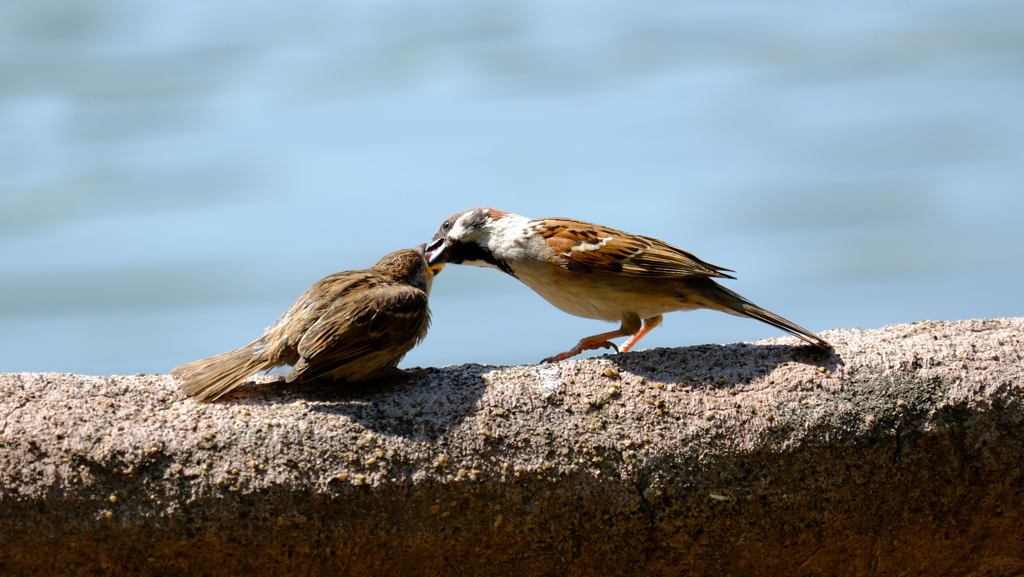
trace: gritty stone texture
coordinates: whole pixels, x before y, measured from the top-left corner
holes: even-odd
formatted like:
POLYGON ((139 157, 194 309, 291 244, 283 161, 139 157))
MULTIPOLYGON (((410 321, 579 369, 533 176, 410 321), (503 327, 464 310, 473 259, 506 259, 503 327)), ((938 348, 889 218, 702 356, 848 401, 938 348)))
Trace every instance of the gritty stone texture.
POLYGON ((0 575, 646 575, 1012 575, 1024 572, 1024 393, 1021 334, 1024 318, 896 325, 876 330, 833 330, 822 335, 837 347, 831 356, 785 340, 653 350, 541 366, 501 367, 474 365, 447 367, 407 382, 293 386, 266 377, 215 405, 182 399, 167 375, 101 377, 49 374, 0 374, 0 575))

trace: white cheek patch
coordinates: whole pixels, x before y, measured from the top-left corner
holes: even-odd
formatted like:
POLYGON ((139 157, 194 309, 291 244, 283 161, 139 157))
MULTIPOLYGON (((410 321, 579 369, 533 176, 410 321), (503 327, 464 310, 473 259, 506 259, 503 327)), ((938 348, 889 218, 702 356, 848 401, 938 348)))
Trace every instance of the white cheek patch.
POLYGON ((461 220, 456 222, 447 235, 447 239, 454 240, 460 239, 467 235, 467 229, 462 225, 461 220))

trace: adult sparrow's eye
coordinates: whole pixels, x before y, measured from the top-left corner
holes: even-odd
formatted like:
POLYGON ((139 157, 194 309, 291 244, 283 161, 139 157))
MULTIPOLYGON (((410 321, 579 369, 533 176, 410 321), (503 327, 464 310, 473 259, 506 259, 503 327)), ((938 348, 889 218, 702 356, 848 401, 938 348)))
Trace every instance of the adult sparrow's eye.
POLYGON ((445 231, 451 230, 450 229, 452 225, 452 220, 450 219, 448 220, 447 220, 443 223, 442 228, 445 231))

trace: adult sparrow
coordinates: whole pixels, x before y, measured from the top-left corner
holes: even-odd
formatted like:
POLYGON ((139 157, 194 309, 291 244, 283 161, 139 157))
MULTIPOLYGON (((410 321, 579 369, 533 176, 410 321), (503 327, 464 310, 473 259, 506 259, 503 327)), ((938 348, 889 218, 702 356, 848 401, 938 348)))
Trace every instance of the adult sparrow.
POLYGON ((631 337, 617 350, 626 353, 646 334, 661 323, 663 314, 672 311, 706 308, 763 321, 825 350, 832 349, 827 342, 805 329, 756 305, 715 282, 713 278, 736 278, 725 273, 733 271, 702 261, 692 254, 659 240, 585 222, 564 218, 531 219, 492 208, 477 208, 450 216, 442 223, 427 250, 426 256, 430 264, 452 263, 496 268, 515 277, 556 307, 575 316, 622 323, 617 330, 584 338, 569 351, 547 358, 541 362, 556 362, 591 349, 616 347, 609 339, 627 336, 631 337))
POLYGON ((286 382, 304 382, 320 378, 343 382, 351 382, 405 373, 395 367, 406 354, 425 337, 429 324, 428 296, 433 278, 443 267, 443 263, 428 265, 424 257, 424 244, 414 249, 406 249, 387 254, 369 269, 335 273, 315 283, 258 339, 239 349, 177 367, 170 374, 182 382, 181 387, 186 394, 204 401, 216 400, 259 372, 283 365, 292 365, 286 382))

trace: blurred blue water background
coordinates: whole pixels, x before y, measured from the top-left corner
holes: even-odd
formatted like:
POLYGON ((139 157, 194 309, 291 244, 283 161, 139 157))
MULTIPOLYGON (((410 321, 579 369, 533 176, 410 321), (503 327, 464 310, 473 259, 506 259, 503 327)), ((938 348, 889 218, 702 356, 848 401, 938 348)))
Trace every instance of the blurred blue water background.
MULTIPOLYGON (((568 216, 658 237, 738 273, 726 286, 814 331, 915 321, 1024 315, 1020 292, 1024 284, 1024 3, 1015 0, 670 2, 414 1, 348 2, 102 0, 86 3, 53 1, 0 3, 0 371, 62 371, 95 374, 163 373, 177 365, 242 345, 256 337, 311 283, 332 272, 368 266, 385 253, 427 241, 445 216, 485 204, 529 216, 568 216)), ((560 313, 516 281, 491 270, 449 266, 434 285, 432 333, 402 366, 440 366, 454 363, 525 364, 566 349, 580 338, 614 327, 560 313)), ((767 325, 710 312, 674 313, 640 344, 649 348, 752 340, 781 334, 767 325)))

